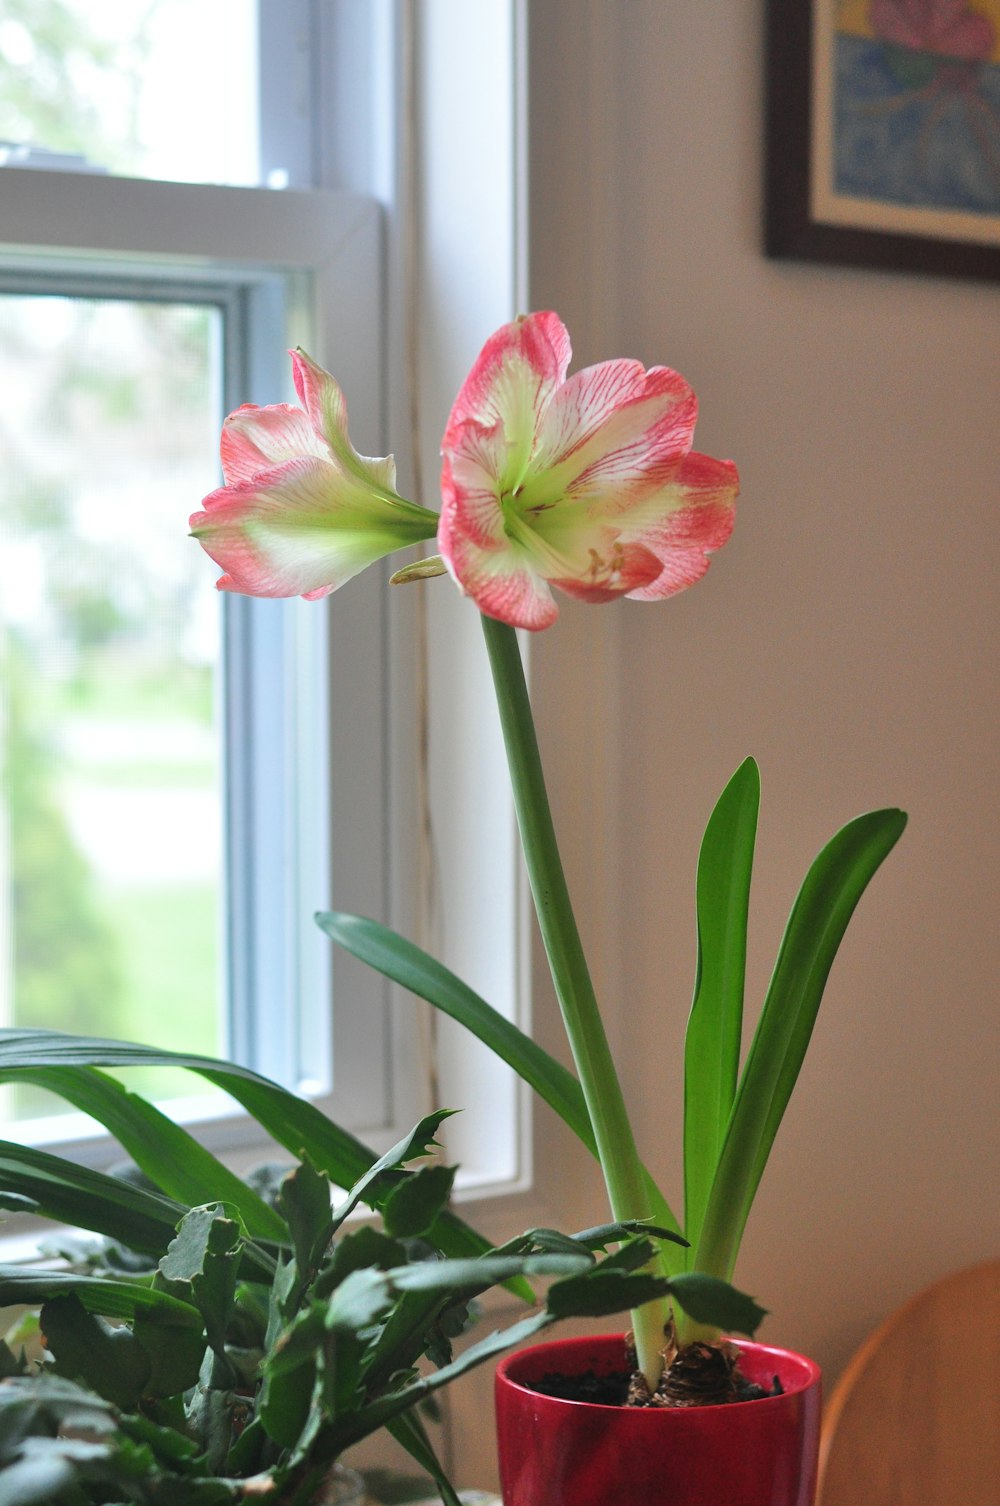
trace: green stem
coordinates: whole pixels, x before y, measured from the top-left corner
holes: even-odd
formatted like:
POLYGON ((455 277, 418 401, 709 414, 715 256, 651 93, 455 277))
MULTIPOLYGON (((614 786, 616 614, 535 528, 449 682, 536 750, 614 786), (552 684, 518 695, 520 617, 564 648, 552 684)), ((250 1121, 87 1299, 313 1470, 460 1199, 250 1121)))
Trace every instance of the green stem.
MULTIPOLYGON (((484 615, 482 619, 502 726, 516 812, 535 909, 569 1043, 591 1121, 613 1216, 619 1221, 648 1218, 651 1211, 633 1135, 576 924, 556 840, 517 637, 513 628, 484 615)), ((639 1366, 652 1388, 657 1385, 662 1367, 661 1352, 666 1311, 663 1302, 654 1302, 631 1314, 639 1366)))

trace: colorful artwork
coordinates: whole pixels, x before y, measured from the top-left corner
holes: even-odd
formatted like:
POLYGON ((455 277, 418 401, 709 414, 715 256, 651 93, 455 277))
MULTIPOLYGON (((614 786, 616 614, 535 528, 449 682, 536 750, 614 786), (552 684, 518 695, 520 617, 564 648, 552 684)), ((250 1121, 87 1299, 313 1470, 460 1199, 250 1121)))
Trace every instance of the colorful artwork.
POLYGON ((833 186, 837 193, 892 204, 980 214, 1000 213, 1000 0, 842 0, 837 7, 833 99, 834 121, 833 186))
POLYGON ((1000 280, 1000 0, 766 0, 767 58, 765 249, 773 257, 847 263, 881 269, 1000 280))

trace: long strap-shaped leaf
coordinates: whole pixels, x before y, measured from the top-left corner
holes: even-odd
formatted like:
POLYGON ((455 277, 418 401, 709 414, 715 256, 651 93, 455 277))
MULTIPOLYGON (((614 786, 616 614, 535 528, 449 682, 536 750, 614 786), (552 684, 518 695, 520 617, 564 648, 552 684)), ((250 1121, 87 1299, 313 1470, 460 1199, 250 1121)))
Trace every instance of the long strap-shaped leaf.
MULTIPOLYGON (((49 1030, 12 1028, 0 1030, 0 1072, 11 1075, 18 1070, 57 1067, 175 1066, 193 1070, 228 1093, 246 1109, 268 1134, 297 1157, 304 1156, 339 1185, 349 1189, 377 1160, 376 1154, 309 1103, 247 1068, 205 1056, 49 1030)), ((445 1212, 438 1217, 431 1234, 445 1254, 452 1256, 477 1255, 492 1247, 489 1243, 453 1214, 445 1212)), ((519 1295, 530 1301, 533 1297, 525 1283, 514 1283, 519 1295)))
POLYGON ((175 1326, 198 1329, 203 1326, 202 1316, 196 1307, 163 1291, 139 1283, 64 1272, 35 1271, 18 1266, 0 1266, 0 1306, 44 1302, 61 1295, 75 1294, 89 1312, 112 1318, 133 1319, 137 1312, 146 1313, 175 1326))
POLYGON ((780 1121, 802 1065, 828 974, 851 916, 865 888, 902 833, 907 819, 902 811, 888 809, 861 816, 843 828, 821 852, 810 869, 791 912, 762 1013, 741 1078, 693 1263, 697 1270, 730 1278, 746 1220, 780 1121))
POLYGON ((698 1239, 736 1091, 740 1059, 750 885, 760 794, 759 772, 753 759, 747 759, 730 779, 711 816, 702 843, 697 874, 697 918, 698 952, 695 992, 685 1038, 684 1107, 685 1233, 693 1247, 698 1239))
MULTIPOLYGON (((411 942, 375 920, 341 912, 321 912, 315 917, 318 925, 338 945, 386 977, 459 1022, 508 1065, 552 1108, 596 1158, 597 1150, 582 1089, 572 1073, 438 961, 411 942)), ((654 1222, 680 1233, 680 1225, 648 1172, 644 1172, 654 1222)), ((665 1270, 679 1270, 684 1263, 675 1246, 664 1247, 661 1256, 665 1270)))
POLYGON ((133 1249, 159 1255, 164 1252, 187 1208, 169 1199, 140 1189, 122 1180, 85 1168, 43 1151, 0 1140, 0 1189, 31 1199, 43 1216, 98 1232, 133 1249))
POLYGON ((288 1229, 278 1213, 186 1131, 151 1104, 97 1068, 49 1067, 0 1073, 0 1081, 12 1075, 53 1092, 105 1126, 141 1170, 166 1194, 189 1207, 223 1201, 236 1206, 251 1237, 287 1244, 288 1229))
POLYGON ((459 1022, 508 1065, 557 1113, 591 1152, 596 1153, 593 1133, 580 1084, 571 1072, 471 989, 453 973, 412 942, 373 919, 340 912, 320 912, 315 918, 318 925, 334 942, 384 976, 459 1022))

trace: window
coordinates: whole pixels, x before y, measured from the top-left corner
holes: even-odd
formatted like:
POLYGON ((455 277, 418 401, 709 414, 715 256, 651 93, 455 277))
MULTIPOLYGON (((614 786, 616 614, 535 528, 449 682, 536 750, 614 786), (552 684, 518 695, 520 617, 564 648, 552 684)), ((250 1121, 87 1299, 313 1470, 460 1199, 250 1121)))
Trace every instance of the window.
MULTIPOLYGON (((6 7, 0 30, 5 130, 11 131, 11 100, 39 127, 0 171, 0 375, 5 393, 0 443, 8 456, 0 500, 0 712, 5 787, 0 802, 0 1022, 48 1025, 233 1055, 297 1089, 336 1097, 338 1117, 358 1127, 393 1126, 386 991, 376 978, 358 979, 331 1024, 329 945, 312 924, 312 911, 328 904, 332 822, 371 909, 383 908, 384 710, 382 619, 358 596, 326 608, 295 602, 255 602, 214 592, 212 566, 185 536, 187 515, 216 484, 220 417, 241 402, 288 398, 287 346, 338 352, 358 439, 377 449, 381 304, 378 208, 360 195, 160 182, 100 173, 64 154, 112 136, 122 111, 68 118, 100 97, 98 60, 122 83, 122 55, 143 52, 127 24, 144 17, 149 58, 160 27, 181 25, 188 0, 110 6, 100 11, 63 0, 28 7, 6 7), (365 788, 354 790, 345 771, 334 811, 327 801, 329 706, 337 691, 327 654, 331 617, 339 637, 364 646, 374 668, 354 702, 353 729, 381 751, 374 759, 349 758, 365 788), (72 79, 68 107, 38 142, 51 117, 43 22, 69 27, 73 45, 47 57, 72 79), (43 94, 11 88, 12 59, 31 63, 43 94), (51 142, 65 157, 54 171, 45 151, 51 142), (356 840, 355 821, 379 813, 356 840), (99 33, 115 9, 119 28, 99 33)), ((310 112, 280 110, 279 90, 298 87, 296 74, 261 74, 255 135, 274 182, 301 178, 310 112), (268 110, 281 127, 268 139, 268 110)), ((33 1139, 62 1141, 79 1127, 47 1095, 7 1092, 1 1109, 33 1139)), ((265 63, 303 49, 294 28, 316 23, 315 6, 284 6, 283 46, 259 48, 265 63)), ((159 1096, 201 1092, 200 1080, 169 1071, 154 1085, 159 1096)), ((220 1095, 176 1104, 187 1118, 222 1113, 220 1095)), ((242 4, 266 37, 279 11, 242 4)), ((120 158, 128 166, 157 171, 157 162, 120 158)))
MULTIPOLYGON (((147 120, 123 146, 107 145, 122 116, 102 122, 103 142, 21 127, 0 109, 0 135, 11 139, 0 175, 0 310, 68 301, 86 323, 100 311, 170 333, 173 319, 201 331, 198 404, 207 428, 238 402, 288 399, 285 348, 300 342, 338 374, 349 399, 352 439, 369 454, 395 447, 407 491, 410 391, 420 393, 423 472, 430 479, 447 408, 483 338, 523 306, 524 0, 448 0, 443 6, 399 7, 387 0, 212 0, 211 9, 234 15, 252 84, 231 50, 213 77, 236 92, 218 115, 242 122, 236 136, 257 142, 251 165, 209 166, 225 156, 220 120, 177 126, 169 165, 147 120)), ((229 1052, 300 1088, 330 1088, 333 1114, 375 1144, 390 1144, 428 1103, 412 1008, 349 958, 332 956, 310 917, 324 903, 380 917, 425 943, 503 1011, 527 1023, 527 930, 513 822, 476 616, 445 584, 426 592, 431 738, 429 780, 441 879, 437 924, 420 926, 417 657, 413 592, 381 592, 369 572, 324 606, 211 598, 221 613, 213 702, 230 733, 213 775, 192 741, 171 775, 191 795, 195 773, 220 799, 217 955, 202 964, 222 976, 226 1001, 209 1022, 229 1052)), ((517 1189, 530 1177, 525 1097, 495 1060, 441 1022, 437 1069, 444 1103, 481 1106, 448 1122, 449 1150, 480 1190, 517 1189)), ((0 63, 25 63, 37 17, 80 17, 199 13, 195 34, 208 45, 204 0, 7 1, 0 26, 0 63)), ((0 804, 0 1009, 11 1006, 11 934, 4 931, 10 840, 0 804)), ((198 116, 209 90, 198 82, 199 59, 184 67, 183 108, 198 116)), ((72 90, 63 76, 52 95, 88 97, 87 68, 74 66, 72 90)), ((221 1117, 207 1132, 215 1146, 238 1143, 239 1125, 221 1117)), ((190 477, 172 510, 183 520, 202 495, 190 477)), ((117 43, 147 54, 126 29, 117 22, 117 43)), ((57 724, 69 755, 77 748, 64 717, 57 724)), ((149 767, 131 769, 132 785, 150 782, 149 767)), ((200 665, 202 706, 212 670, 200 665)), ((203 582, 211 570, 189 544, 203 582)), ((70 694, 57 673, 52 695, 70 694)), ((179 1107, 205 1116, 210 1104, 179 1107)))

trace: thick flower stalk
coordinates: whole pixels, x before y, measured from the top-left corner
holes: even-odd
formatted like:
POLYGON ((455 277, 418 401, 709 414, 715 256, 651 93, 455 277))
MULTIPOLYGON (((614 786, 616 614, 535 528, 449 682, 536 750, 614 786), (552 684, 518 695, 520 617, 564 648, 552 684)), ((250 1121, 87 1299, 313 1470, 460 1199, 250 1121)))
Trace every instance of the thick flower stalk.
MULTIPOLYGON (((195 537, 226 572, 218 585, 254 595, 325 595, 371 561, 437 531, 442 561, 422 561, 397 573, 407 580, 447 571, 482 611, 520 829, 540 927, 616 1220, 646 1219, 654 1212, 563 877, 514 628, 544 629, 558 616, 552 586, 584 602, 606 603, 623 595, 646 602, 671 596, 698 581, 731 532, 738 481, 735 466, 691 451, 698 404, 687 381, 670 369, 615 359, 566 376, 571 352, 567 331, 554 312, 520 318, 490 337, 455 400, 443 439, 441 518, 403 500, 395 493, 393 462, 359 457, 348 440, 344 399, 335 381, 300 352, 293 356, 296 386, 304 407, 242 408, 228 418, 221 448, 226 484, 191 521, 195 537)), ((639 1361, 652 1389, 659 1378, 665 1310, 656 1302, 632 1315, 639 1361)))
POLYGON ((738 483, 735 466, 691 451, 697 411, 696 395, 677 372, 628 360, 612 360, 566 375, 572 349, 564 326, 553 312, 531 314, 499 330, 486 344, 454 403, 443 441, 442 506, 438 542, 451 575, 484 613, 516 627, 539 629, 549 626, 558 613, 551 586, 585 602, 604 603, 622 595, 648 601, 669 597, 700 579, 708 568, 708 556, 730 538, 738 483))
POLYGON ((434 536, 438 515, 401 498, 395 490, 394 458, 370 458, 357 454, 348 436, 346 404, 337 382, 300 351, 292 352, 294 382, 303 407, 244 405, 226 419, 221 440, 221 459, 225 485, 204 499, 203 510, 190 517, 191 533, 224 571, 217 587, 258 597, 323 597, 384 555, 434 536))

